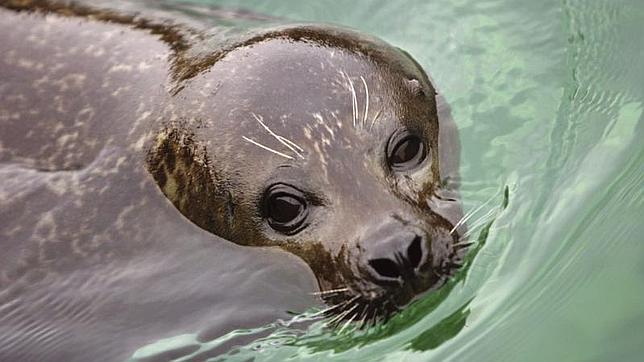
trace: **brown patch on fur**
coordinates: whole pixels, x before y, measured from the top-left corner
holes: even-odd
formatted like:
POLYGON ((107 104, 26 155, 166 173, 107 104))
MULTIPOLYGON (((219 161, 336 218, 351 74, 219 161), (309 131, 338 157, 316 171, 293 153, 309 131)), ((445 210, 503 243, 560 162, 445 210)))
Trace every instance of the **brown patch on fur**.
POLYGON ((192 134, 182 127, 165 128, 158 136, 155 143, 150 150, 146 161, 148 170, 168 199, 188 218, 200 227, 217 235, 225 236, 230 234, 231 227, 230 223, 232 219, 228 214, 232 208, 227 205, 231 201, 225 192, 221 192, 217 186, 216 178, 209 165, 209 161, 204 147, 200 146, 194 139, 192 134))
POLYGON ((333 255, 322 242, 304 244, 297 242, 280 245, 280 247, 303 259, 313 271, 317 278, 321 290, 332 289, 342 287, 349 281, 356 278, 350 266, 348 251, 344 245, 340 249, 337 255, 333 255))

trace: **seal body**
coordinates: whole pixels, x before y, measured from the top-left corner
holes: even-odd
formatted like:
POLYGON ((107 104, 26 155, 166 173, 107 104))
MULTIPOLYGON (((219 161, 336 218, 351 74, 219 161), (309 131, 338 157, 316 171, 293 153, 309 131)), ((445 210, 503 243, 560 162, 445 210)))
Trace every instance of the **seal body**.
POLYGON ((205 341, 233 328, 253 326, 314 303, 310 293, 319 286, 326 301, 336 306, 336 320, 376 320, 385 318, 420 293, 439 287, 457 266, 460 255, 460 209, 454 184, 458 149, 452 122, 440 117, 434 88, 423 70, 407 54, 379 40, 349 30, 313 25, 292 25, 230 36, 224 29, 204 31, 142 16, 81 6, 35 1, 0 1, 0 175, 0 242, 0 310, 0 358, 33 359, 46 355, 54 359, 78 360, 123 359, 139 346, 161 338, 197 330, 205 341))
POLYGON ((280 318, 289 318, 287 311, 301 311, 319 302, 310 293, 317 290, 316 279, 306 264, 298 258, 278 250, 243 248, 201 229, 185 217, 165 198, 145 167, 149 144, 171 118, 160 115, 172 99, 174 47, 152 30, 116 22, 90 20, 80 15, 62 15, 52 11, 17 11, 0 6, 0 216, 0 361, 52 360, 57 361, 124 361, 143 345, 185 333, 198 333, 201 341, 207 341, 234 329, 260 326, 280 318))

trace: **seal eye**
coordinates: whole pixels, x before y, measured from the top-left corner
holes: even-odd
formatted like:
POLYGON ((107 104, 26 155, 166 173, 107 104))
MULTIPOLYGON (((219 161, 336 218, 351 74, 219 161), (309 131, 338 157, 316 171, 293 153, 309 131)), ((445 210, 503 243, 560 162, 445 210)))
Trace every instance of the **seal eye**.
POLYGON ((305 221, 308 214, 307 204, 304 195, 300 190, 285 184, 275 184, 268 189, 265 195, 263 204, 264 216, 271 228, 284 234, 291 235, 300 231, 306 226, 305 221))
POLYGON ((426 151, 424 142, 420 137, 405 132, 405 134, 398 136, 394 135, 390 142, 391 147, 387 147, 391 150, 388 154, 388 161, 391 168, 396 171, 404 171, 412 169, 422 163, 426 156, 426 151))

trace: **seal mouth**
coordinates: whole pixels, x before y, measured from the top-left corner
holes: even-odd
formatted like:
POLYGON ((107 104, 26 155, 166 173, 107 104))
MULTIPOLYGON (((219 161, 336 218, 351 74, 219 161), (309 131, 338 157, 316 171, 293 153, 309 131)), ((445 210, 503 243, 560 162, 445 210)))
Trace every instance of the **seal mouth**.
POLYGON ((385 323, 398 312, 416 300, 430 292, 440 288, 459 271, 463 264, 463 258, 472 243, 455 241, 449 248, 447 255, 434 265, 426 264, 420 267, 419 273, 414 277, 410 275, 402 275, 392 279, 387 285, 377 284, 368 279, 360 281, 356 281, 345 287, 324 291, 319 293, 324 302, 330 306, 323 313, 327 319, 326 325, 334 329, 342 326, 343 330, 347 325, 354 324, 355 328, 360 330, 369 328, 379 323, 385 323))

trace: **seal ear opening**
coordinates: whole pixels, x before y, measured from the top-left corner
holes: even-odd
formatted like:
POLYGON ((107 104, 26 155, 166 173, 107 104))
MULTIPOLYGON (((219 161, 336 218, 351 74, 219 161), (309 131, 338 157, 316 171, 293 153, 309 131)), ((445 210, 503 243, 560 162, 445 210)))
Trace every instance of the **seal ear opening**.
POLYGON ((146 160, 147 170, 152 176, 163 193, 184 216, 203 229, 219 236, 226 237, 230 228, 229 221, 233 218, 228 215, 234 209, 228 204, 232 201, 228 195, 218 192, 214 175, 210 167, 206 149, 195 141, 195 136, 183 127, 167 127, 158 134, 153 145, 148 152, 146 160))
MULTIPOLYGON (((421 65, 417 62, 415 58, 412 57, 411 54, 406 51, 405 50, 398 47, 397 49, 406 57, 413 63, 416 68, 421 74, 423 79, 421 80, 424 82, 429 86, 430 90, 433 94, 433 95, 437 94, 433 81, 421 65)), ((422 87, 420 88, 421 92, 422 92, 422 87)), ((431 93, 430 96, 432 95, 431 93)))

